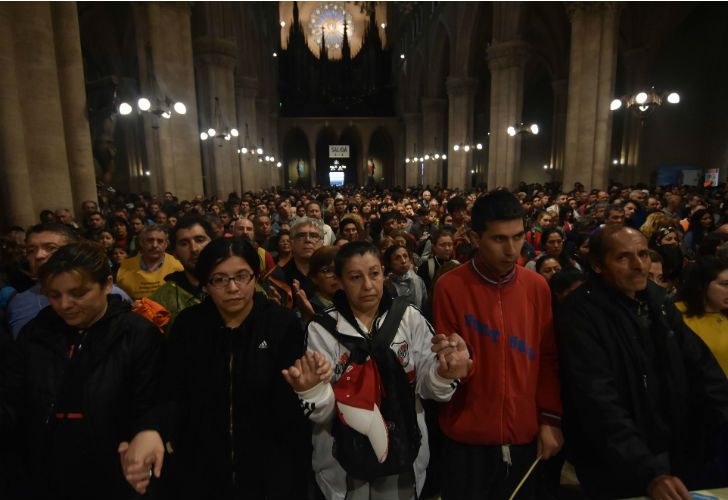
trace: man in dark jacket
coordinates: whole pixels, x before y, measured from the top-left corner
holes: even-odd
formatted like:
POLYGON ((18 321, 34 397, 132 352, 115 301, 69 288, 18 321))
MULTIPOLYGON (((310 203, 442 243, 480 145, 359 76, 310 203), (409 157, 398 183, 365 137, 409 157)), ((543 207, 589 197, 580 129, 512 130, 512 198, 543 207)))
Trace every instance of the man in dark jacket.
POLYGON ((564 404, 564 425, 568 457, 574 463, 579 480, 591 498, 631 497, 645 495, 660 499, 689 499, 688 488, 726 486, 726 471, 720 469, 720 441, 725 442, 728 426, 728 381, 708 348, 685 324, 660 287, 648 282, 650 262, 646 238, 639 231, 618 225, 608 225, 590 239, 590 261, 594 273, 585 284, 569 296, 560 312, 557 333, 564 404))

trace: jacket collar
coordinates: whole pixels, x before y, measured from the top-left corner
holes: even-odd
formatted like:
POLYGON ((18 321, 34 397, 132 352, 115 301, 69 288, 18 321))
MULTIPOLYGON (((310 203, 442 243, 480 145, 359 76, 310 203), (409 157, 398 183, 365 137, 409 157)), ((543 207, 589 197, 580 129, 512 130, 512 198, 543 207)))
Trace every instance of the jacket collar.
POLYGON ((499 286, 500 285, 504 285, 514 281, 517 272, 516 269, 518 266, 517 263, 507 275, 496 278, 491 275, 486 271, 485 266, 480 255, 476 254, 470 261, 471 268, 475 274, 479 276, 482 280, 491 285, 499 286))
MULTIPOLYGON (((337 331, 343 334, 357 337, 362 336, 367 337, 369 333, 365 330, 364 326, 355 316, 351 308, 343 290, 339 290, 334 294, 333 303, 337 313, 337 331), (340 317, 343 317, 344 322, 340 321, 340 317)), ((372 325, 376 325, 383 315, 388 311, 391 306, 393 298, 385 288, 379 304, 378 313, 372 325)))
MULTIPOLYGON (((95 365, 104 355, 115 342, 122 332, 121 328, 111 328, 111 323, 113 319, 122 314, 131 311, 130 306, 124 302, 119 296, 111 294, 107 297, 108 305, 105 314, 95 323, 87 329, 84 344, 84 349, 87 353, 89 366, 95 365)), ((48 346, 58 355, 65 356, 67 351, 67 343, 66 336, 78 330, 66 324, 62 319, 49 305, 39 313, 38 318, 40 328, 33 329, 29 338, 40 343, 48 346)))

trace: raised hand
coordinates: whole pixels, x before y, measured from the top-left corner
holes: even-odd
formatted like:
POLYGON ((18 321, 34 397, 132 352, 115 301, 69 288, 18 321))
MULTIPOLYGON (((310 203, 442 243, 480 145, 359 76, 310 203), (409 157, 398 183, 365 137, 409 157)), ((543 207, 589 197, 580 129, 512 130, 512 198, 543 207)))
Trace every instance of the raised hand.
POLYGON ((308 351, 299 359, 297 359, 293 365, 287 369, 281 370, 285 379, 297 393, 305 392, 321 382, 327 383, 330 381, 333 371, 330 363, 320 353, 308 351))
POLYGON ((122 442, 118 448, 122 469, 127 482, 140 494, 144 494, 150 482, 152 474, 158 479, 161 474, 164 458, 164 444, 158 432, 154 431, 142 431, 137 434, 130 443, 122 442))
POLYGON ((293 297, 301 312, 302 318, 305 322, 311 321, 315 313, 314 309, 307 297, 306 292, 302 289, 298 280, 294 279, 292 283, 292 291, 293 297))
POLYGON ((473 362, 471 358, 465 342, 458 334, 454 333, 449 336, 438 334, 433 336, 431 350, 437 355, 439 363, 437 372, 442 378, 455 379, 466 377, 470 370, 473 362))

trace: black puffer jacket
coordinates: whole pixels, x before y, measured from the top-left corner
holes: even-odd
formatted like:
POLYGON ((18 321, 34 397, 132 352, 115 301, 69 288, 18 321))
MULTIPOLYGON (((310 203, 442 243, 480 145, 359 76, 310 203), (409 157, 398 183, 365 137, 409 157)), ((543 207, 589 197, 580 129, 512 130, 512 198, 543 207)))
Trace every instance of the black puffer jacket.
POLYGON ((298 399, 281 374, 281 369, 288 367, 304 353, 304 334, 295 315, 256 293, 252 311, 240 327, 233 329, 227 328, 211 299, 181 311, 169 335, 169 355, 161 392, 162 397, 163 439, 171 445, 172 453, 165 458, 163 479, 170 498, 199 499, 277 499, 294 500, 306 497, 306 482, 311 463, 311 433, 298 399))
POLYGON ((725 430, 728 423, 728 381, 709 349, 683 322, 680 314, 666 298, 663 290, 650 282, 646 290, 638 294, 636 301, 605 285, 596 275, 568 297, 558 314, 557 336, 564 406, 564 429, 568 454, 575 466, 580 482, 594 498, 632 497, 644 495, 650 481, 662 473, 688 479, 711 458, 710 440, 725 430))
POLYGON ((87 330, 80 350, 69 360, 69 336, 78 333, 60 318, 50 306, 43 309, 38 316, 24 327, 18 339, 18 373, 13 378, 20 403, 14 418, 22 432, 23 452, 29 476, 21 480, 30 498, 92 498, 119 499, 134 498, 134 492, 126 483, 122 475, 117 449, 120 442, 131 438, 140 430, 150 427, 151 423, 145 420, 156 400, 161 364, 162 337, 158 329, 151 323, 135 313, 115 295, 109 295, 107 313, 87 330), (72 410, 83 414, 81 419, 57 419, 66 394, 77 394, 80 407, 72 410))

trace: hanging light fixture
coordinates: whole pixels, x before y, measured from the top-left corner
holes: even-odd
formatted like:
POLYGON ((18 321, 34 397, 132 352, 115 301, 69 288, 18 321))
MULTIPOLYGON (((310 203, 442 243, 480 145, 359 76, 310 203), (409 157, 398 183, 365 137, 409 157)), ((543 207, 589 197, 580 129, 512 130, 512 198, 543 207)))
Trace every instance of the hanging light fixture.
POLYGON ((213 121, 213 125, 209 128, 200 132, 200 139, 203 141, 216 138, 220 140, 219 146, 222 146, 222 141, 229 141, 234 137, 238 137, 239 133, 236 127, 229 128, 225 122, 222 113, 220 105, 219 98, 215 96, 214 100, 213 121))
POLYGON ((149 65, 148 78, 148 92, 136 97, 129 95, 130 99, 120 100, 117 104, 117 110, 120 115, 126 116, 131 115, 134 110, 132 103, 134 102, 139 113, 149 113, 162 118, 169 119, 176 114, 179 115, 185 115, 187 110, 186 105, 181 101, 172 98, 165 92, 163 92, 155 76, 151 47, 147 46, 147 60, 149 65))
POLYGON ((634 115, 643 120, 653 113, 655 109, 659 108, 665 101, 670 104, 676 104, 680 103, 681 97, 679 93, 674 91, 658 92, 653 87, 648 90, 641 90, 631 95, 614 99, 610 104, 610 110, 615 111, 619 110, 624 106, 631 111, 634 115))
POLYGON ((471 143, 467 139, 465 143, 460 143, 453 145, 453 151, 458 152, 462 151, 466 153, 472 151, 479 151, 484 149, 483 142, 471 143))
MULTIPOLYGON (((405 163, 413 163, 429 161, 447 160, 447 155, 445 151, 440 151, 437 145, 438 141, 436 136, 434 142, 435 145, 434 150, 436 151, 422 152, 415 152, 413 156, 405 158, 405 163)), ((417 146, 415 143, 415 151, 417 150, 417 146)))
POLYGON ((528 125, 523 123, 519 123, 518 125, 512 126, 507 127, 506 131, 509 136, 513 137, 517 135, 538 135, 540 131, 538 124, 534 123, 528 125))

